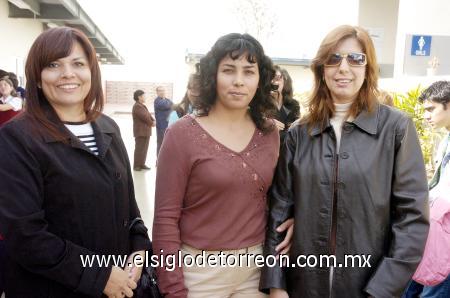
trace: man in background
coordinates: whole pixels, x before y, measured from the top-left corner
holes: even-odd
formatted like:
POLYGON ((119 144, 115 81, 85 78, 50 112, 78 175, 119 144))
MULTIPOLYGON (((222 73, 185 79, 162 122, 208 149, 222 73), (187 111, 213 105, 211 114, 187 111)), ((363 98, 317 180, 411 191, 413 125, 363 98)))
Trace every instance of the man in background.
POLYGON ((166 98, 165 89, 163 86, 158 86, 156 89, 157 96, 154 102, 154 108, 156 121, 157 141, 157 157, 164 137, 165 130, 168 128, 168 119, 170 114, 172 110, 173 103, 170 99, 166 98))
POLYGON ((411 298, 416 297, 427 298, 450 297, 450 161, 450 81, 439 81, 434 83, 423 92, 419 97, 419 101, 422 102, 425 110, 424 117, 433 129, 445 129, 446 133, 435 156, 436 171, 429 184, 430 194, 430 229, 423 257, 403 298, 411 298))

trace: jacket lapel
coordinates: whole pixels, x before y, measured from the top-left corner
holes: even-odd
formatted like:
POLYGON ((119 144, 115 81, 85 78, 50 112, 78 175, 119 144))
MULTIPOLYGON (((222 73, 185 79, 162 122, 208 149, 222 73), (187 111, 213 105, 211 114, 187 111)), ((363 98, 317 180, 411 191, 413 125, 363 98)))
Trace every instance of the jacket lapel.
POLYGON ((109 126, 105 125, 104 125, 103 121, 99 120, 101 121, 96 121, 92 122, 92 124, 98 149, 99 154, 98 156, 102 159, 104 159, 112 141, 112 136, 110 135, 114 133, 114 132, 109 126))

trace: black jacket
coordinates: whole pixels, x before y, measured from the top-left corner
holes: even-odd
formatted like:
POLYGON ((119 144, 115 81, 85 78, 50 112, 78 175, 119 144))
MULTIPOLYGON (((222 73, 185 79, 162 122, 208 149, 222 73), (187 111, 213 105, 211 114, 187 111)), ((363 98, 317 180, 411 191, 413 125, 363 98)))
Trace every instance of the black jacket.
MULTIPOLYGON (((330 296, 329 287, 329 269, 326 265, 322 267, 282 269, 278 267, 263 269, 260 289, 285 288, 291 297, 365 297, 369 294, 377 298, 400 296, 421 260, 428 232, 428 191, 424 164, 418 138, 412 121, 399 111, 381 104, 371 113, 362 111, 353 122, 344 122, 339 155, 336 149, 334 131, 329 122, 324 129, 313 127, 310 135, 306 124, 294 124, 289 131, 282 149, 275 176, 269 195, 270 212, 264 254, 275 254, 274 248, 284 237, 274 230, 289 217, 294 217, 295 227, 289 261, 295 261, 299 255, 329 255, 331 250, 333 215, 336 214, 336 258, 343 266, 334 268, 334 280, 330 296), (345 254, 370 256, 370 267, 345 268, 345 254)), ((300 266, 306 261, 300 258, 300 266)))
POLYGON ((283 123, 285 125, 285 129, 279 132, 280 134, 280 146, 284 143, 284 139, 290 126, 297 120, 299 119, 300 115, 300 107, 299 102, 294 99, 288 99, 290 100, 285 100, 279 111, 278 109, 274 118, 279 121, 283 123))
MULTIPOLYGON (((103 114, 92 124, 100 156, 96 156, 73 135, 68 139, 69 145, 58 142, 51 136, 34 133, 33 125, 27 116, 21 117, 5 125, 0 131, 0 234, 4 235, 7 246, 6 283, 5 291, 8 298, 23 297, 72 297, 101 296, 110 274, 112 264, 102 267, 95 263, 92 267, 83 267, 80 255, 125 255, 138 250, 148 249, 150 245, 146 227, 140 222, 130 230, 129 225, 133 219, 140 217, 134 194, 133 184, 128 157, 118 127, 114 121, 103 114)), ((59 129, 66 130, 62 124, 59 129)))

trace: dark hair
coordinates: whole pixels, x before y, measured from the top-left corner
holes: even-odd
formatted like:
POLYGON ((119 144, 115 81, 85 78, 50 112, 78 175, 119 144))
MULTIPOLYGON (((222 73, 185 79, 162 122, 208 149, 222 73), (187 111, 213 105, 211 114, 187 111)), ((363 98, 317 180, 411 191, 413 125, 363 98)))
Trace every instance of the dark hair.
POLYGON ((25 72, 27 80, 26 87, 27 100, 25 114, 35 121, 37 127, 40 131, 51 135, 60 141, 64 141, 67 136, 58 129, 58 125, 61 121, 43 93, 42 89, 38 87, 41 82, 41 74, 44 68, 54 61, 61 58, 67 57, 71 52, 75 42, 79 43, 85 52, 89 65, 91 73, 91 88, 84 101, 84 108, 87 122, 95 120, 100 114, 103 108, 104 98, 102 88, 100 69, 98 63, 95 50, 91 43, 85 34, 78 29, 67 27, 59 27, 46 30, 38 36, 31 47, 26 61, 25 72))
POLYGON ((441 103, 444 107, 445 110, 447 108, 447 104, 450 100, 450 81, 437 81, 432 84, 426 89, 422 92, 418 99, 422 103, 426 100, 432 101, 434 102, 441 103))
POLYGON ((215 103, 217 95, 217 85, 216 78, 219 64, 224 57, 228 56, 232 59, 235 60, 245 54, 248 62, 253 64, 257 62, 259 73, 259 81, 256 93, 249 105, 249 111, 251 117, 258 129, 264 132, 270 131, 274 127, 267 122, 265 117, 274 115, 276 108, 270 95, 271 87, 271 81, 274 75, 273 65, 271 59, 265 55, 263 48, 257 40, 248 34, 231 33, 219 38, 205 57, 201 58, 200 62, 196 67, 200 82, 200 95, 194 106, 199 116, 206 116, 215 103))
MULTIPOLYGON (((195 103, 191 104, 191 102, 188 95, 188 91, 187 90, 183 98, 179 104, 173 106, 173 110, 177 113, 178 117, 180 118, 189 113, 189 107, 195 103)), ((194 89, 199 90, 199 79, 197 75, 195 74, 190 74, 188 82, 187 89, 190 90, 194 89)))
POLYGON ((142 96, 145 92, 142 90, 139 89, 135 91, 133 95, 134 100, 137 101, 138 101, 140 96, 142 96))
POLYGON ((283 88, 281 93, 283 100, 283 105, 284 105, 293 113, 292 117, 299 118, 300 116, 300 106, 298 101, 294 99, 293 94, 292 80, 287 70, 283 68, 278 65, 274 65, 274 70, 280 72, 283 78, 284 82, 283 88))
POLYGON ((7 72, 2 69, 0 69, 0 77, 3 77, 8 75, 8 72, 7 72))
POLYGON ((320 125, 323 129, 327 118, 331 118, 334 114, 334 105, 328 87, 323 79, 324 73, 324 65, 329 56, 335 49, 339 43, 349 38, 355 38, 361 46, 367 58, 366 72, 364 82, 360 89, 357 97, 351 107, 349 112, 351 116, 356 117, 364 108, 370 112, 378 101, 378 89, 377 85, 379 69, 376 60, 375 49, 372 41, 366 30, 358 26, 342 25, 329 32, 322 42, 311 65, 311 69, 314 75, 314 80, 313 89, 309 98, 308 105, 309 114, 301 121, 309 124, 309 130, 315 125, 320 125))

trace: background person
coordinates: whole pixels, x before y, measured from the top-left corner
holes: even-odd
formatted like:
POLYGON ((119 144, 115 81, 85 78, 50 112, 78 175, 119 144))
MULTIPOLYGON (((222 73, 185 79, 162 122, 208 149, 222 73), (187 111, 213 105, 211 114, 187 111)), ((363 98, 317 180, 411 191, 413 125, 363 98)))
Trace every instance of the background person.
POLYGON ((300 118, 300 106, 298 101, 293 98, 293 93, 292 80, 288 72, 284 69, 277 65, 274 67, 275 71, 275 75, 272 84, 278 88, 271 93, 275 101, 277 108, 277 112, 275 116, 277 126, 280 131, 280 144, 283 144, 286 133, 293 122, 300 118))
POLYGON ((173 103, 170 99, 166 98, 166 91, 163 86, 159 86, 156 88, 157 96, 154 101, 154 109, 156 121, 157 141, 157 157, 159 154, 160 148, 164 137, 165 131, 168 126, 168 119, 172 109, 173 103))
POLYGON ((14 88, 14 84, 8 76, 0 77, 0 95, 1 93, 0 102, 0 127, 13 118, 19 114, 22 109, 22 99, 16 96, 16 92, 14 88))
POLYGON ((100 297, 102 293, 110 297, 131 297, 141 274, 141 268, 132 266, 125 269, 110 264, 103 266, 94 261, 91 267, 82 265, 81 256, 96 256, 142 254, 151 245, 135 200, 132 177, 128 158, 118 127, 114 121, 101 113, 104 101, 99 66, 94 49, 88 38, 79 30, 66 27, 61 27, 48 30, 39 35, 30 49, 25 68, 27 80, 27 108, 25 112, 5 125, 0 132, 0 233, 4 236, 8 252, 5 276, 5 297, 100 297))
POLYGON ((436 171, 429 184, 430 192, 430 218, 431 224, 424 255, 403 298, 409 298, 418 297, 427 298, 450 297, 450 164, 449 166, 450 156, 450 85, 450 81, 439 81, 432 84, 419 96, 419 101, 423 103, 425 112, 424 117, 430 124, 433 129, 446 129, 447 133, 440 144, 435 158, 436 164, 436 171))
POLYGON ((274 254, 276 245, 282 240, 274 228, 293 214, 295 223, 290 259, 294 263, 300 255, 312 256, 333 255, 342 266, 294 268, 264 267, 260 287, 264 290, 270 289, 270 297, 395 297, 400 296, 417 266, 422 255, 428 231, 427 191, 425 168, 418 138, 412 120, 398 110, 378 103, 377 96, 378 67, 373 44, 367 32, 363 28, 343 25, 333 30, 324 38, 311 65, 314 76, 314 85, 308 104, 309 113, 287 133, 269 196, 270 215, 265 245, 265 255, 274 254), (370 255, 370 266, 345 266, 345 255, 363 255, 370 255))
POLYGON ((199 84, 197 76, 194 74, 189 75, 189 79, 186 93, 181 102, 173 107, 173 110, 169 116, 169 126, 185 115, 193 113, 193 106, 195 101, 199 95, 199 84))
POLYGON ((151 169, 145 163, 147 155, 150 138, 152 131, 152 127, 155 126, 155 120, 150 113, 147 108, 145 104, 146 96, 143 90, 136 90, 133 96, 135 103, 132 110, 133 124, 133 134, 135 138, 134 163, 133 169, 136 171, 147 170, 151 169))

